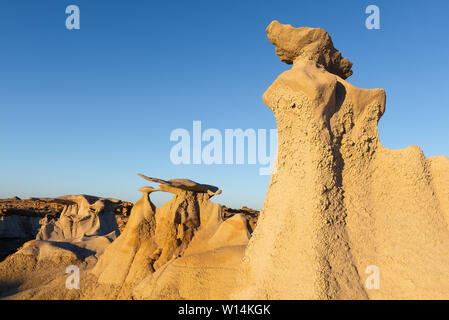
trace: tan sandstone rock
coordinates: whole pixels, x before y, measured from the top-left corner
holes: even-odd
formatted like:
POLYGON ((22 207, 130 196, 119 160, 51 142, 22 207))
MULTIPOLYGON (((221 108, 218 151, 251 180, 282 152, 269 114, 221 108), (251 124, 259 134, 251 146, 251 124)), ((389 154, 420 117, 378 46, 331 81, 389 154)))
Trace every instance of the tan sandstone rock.
MULTIPOLYGON (((10 255, 0 263, 0 298, 18 292, 26 292, 36 294, 41 294, 41 287, 49 283, 58 275, 65 278, 65 268, 70 265, 76 265, 83 269, 95 263, 97 259, 118 235, 119 231, 115 218, 115 212, 120 203, 113 200, 84 195, 66 196, 55 199, 31 199, 12 204, 4 200, 0 204, 7 207, 8 215, 0 219, 0 236, 19 236, 26 231, 35 235, 35 239, 24 243, 15 253, 10 255), (6 229, 9 233, 2 232, 6 229)), ((38 297, 42 299, 61 298, 61 294, 67 294, 64 281, 56 288, 49 286, 48 292, 38 297)), ((30 297, 18 294, 17 299, 30 297)))
POLYGON ((377 123, 385 110, 385 93, 383 89, 359 89, 343 79, 350 75, 350 63, 335 50, 327 33, 322 29, 296 28, 273 21, 267 29, 268 38, 276 45, 276 52, 284 62, 293 63, 292 69, 282 73, 263 95, 263 100, 275 114, 278 131, 278 167, 272 177, 258 224, 246 250, 241 286, 232 297, 256 299, 449 299, 449 231, 448 227, 449 205, 449 159, 445 157, 425 158, 421 150, 415 146, 397 150, 384 149, 379 140, 377 123), (375 265, 380 272, 380 288, 366 287, 367 267, 375 265))
POLYGON ((199 184, 193 181, 185 179, 162 180, 139 175, 150 182, 159 183, 159 188, 146 187, 139 189, 143 194, 142 198, 134 205, 128 222, 123 232, 102 255, 92 272, 98 279, 98 286, 89 297, 97 297, 126 299, 131 297, 143 299, 208 298, 226 298, 234 288, 238 268, 246 245, 250 236, 249 225, 244 215, 237 214, 225 220, 221 206, 210 201, 210 197, 222 192, 215 186, 199 184), (156 191, 163 191, 173 193, 175 197, 157 209, 150 199, 150 194, 156 191), (201 277, 203 286, 197 287, 196 277, 201 277), (218 261, 226 261, 224 265, 217 266, 218 261), (221 282, 223 290, 218 287, 221 282))
POLYGON ((346 58, 342 58, 341 52, 335 49, 330 35, 324 30, 320 28, 309 28, 307 27, 295 28, 290 25, 285 25, 281 24, 277 21, 272 21, 266 30, 269 41, 276 46, 275 51, 281 60, 288 64, 294 64, 295 59, 308 60, 314 62, 328 71, 339 76, 344 79, 352 75, 352 63, 346 58))

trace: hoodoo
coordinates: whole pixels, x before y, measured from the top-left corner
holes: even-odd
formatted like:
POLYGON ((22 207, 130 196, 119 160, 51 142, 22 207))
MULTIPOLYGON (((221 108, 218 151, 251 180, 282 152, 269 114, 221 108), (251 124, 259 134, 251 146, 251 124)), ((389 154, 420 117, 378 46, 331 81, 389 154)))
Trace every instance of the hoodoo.
POLYGON ((246 251, 240 288, 233 297, 256 299, 397 299, 449 298, 449 228, 449 159, 445 157, 426 158, 420 148, 414 146, 399 150, 390 150, 380 144, 378 132, 378 122, 385 110, 385 93, 383 89, 360 89, 343 80, 352 74, 351 63, 336 50, 328 33, 321 29, 297 28, 274 21, 267 28, 268 39, 276 46, 276 52, 282 61, 293 65, 291 69, 282 73, 263 95, 263 99, 276 117, 279 141, 278 146, 277 171, 273 174, 258 224, 246 251), (372 265, 377 267, 380 287, 366 287, 367 270, 373 270, 372 265))
POLYGON ((248 220, 241 214, 236 214, 225 220, 221 206, 210 201, 211 197, 222 192, 217 187, 198 183, 185 179, 164 180, 139 175, 148 181, 159 184, 159 188, 145 187, 140 189, 144 196, 133 206, 130 218, 123 232, 107 249, 92 272, 98 279, 99 286, 94 295, 104 294, 107 298, 176 299, 213 298, 226 298, 234 287, 238 267, 250 235, 248 220), (174 198, 158 209, 153 205, 149 197, 151 192, 162 191, 173 193, 174 198), (200 276, 201 282, 194 280, 200 276))

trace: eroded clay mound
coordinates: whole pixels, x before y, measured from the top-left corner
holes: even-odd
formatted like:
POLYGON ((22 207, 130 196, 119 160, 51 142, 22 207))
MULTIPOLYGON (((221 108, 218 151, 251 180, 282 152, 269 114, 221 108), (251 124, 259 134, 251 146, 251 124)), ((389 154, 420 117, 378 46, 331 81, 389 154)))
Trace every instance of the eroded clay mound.
MULTIPOLYGON (((7 202, 8 207, 3 210, 4 216, 10 220, 0 220, 0 230, 6 229, 20 237, 26 230, 28 235, 35 235, 35 239, 24 243, 19 250, 5 259, 0 265, 0 296, 8 295, 19 291, 34 290, 54 279, 56 274, 65 274, 64 269, 70 265, 77 265, 83 268, 93 265, 106 248, 119 234, 115 216, 118 211, 125 207, 121 201, 112 199, 104 199, 91 196, 78 195, 80 196, 67 196, 56 199, 32 199, 22 201, 16 198, 14 203, 7 202), (12 224, 11 219, 19 219, 20 223, 12 224), (30 219, 40 219, 36 222, 30 221, 30 219), (11 229, 11 226, 20 226, 21 228, 16 227, 11 229)), ((64 291, 64 285, 57 289, 64 291)))
POLYGON ((263 95, 263 100, 275 114, 278 131, 278 167, 272 177, 258 224, 246 251, 241 285, 233 297, 255 299, 410 299, 449 298, 449 231, 448 227, 449 205, 449 159, 445 157, 426 158, 417 146, 396 150, 385 149, 378 139, 378 121, 385 110, 385 92, 381 89, 360 89, 343 80, 348 74, 347 62, 335 63, 340 55, 329 48, 330 38, 323 30, 295 28, 274 22, 267 29, 269 39, 277 46, 276 51, 287 63, 293 62, 293 67, 279 76, 263 95), (365 284, 372 270, 379 270, 379 287, 365 284))

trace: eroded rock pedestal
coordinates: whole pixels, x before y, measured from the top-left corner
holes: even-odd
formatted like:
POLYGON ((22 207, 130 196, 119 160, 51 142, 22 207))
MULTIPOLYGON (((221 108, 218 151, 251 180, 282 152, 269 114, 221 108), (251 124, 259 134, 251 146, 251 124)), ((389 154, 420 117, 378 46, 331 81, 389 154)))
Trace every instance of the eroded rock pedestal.
POLYGON ((449 298, 449 159, 445 157, 425 158, 421 150, 414 146, 399 150, 391 150, 383 147, 379 140, 377 123, 385 110, 385 93, 383 89, 359 89, 343 79, 350 75, 352 64, 335 49, 327 32, 321 29, 296 28, 273 21, 267 28, 268 39, 276 46, 276 52, 284 62, 293 64, 293 68, 281 74, 264 94, 263 99, 273 112, 276 118, 279 138, 277 171, 273 174, 257 227, 247 248, 241 287, 233 297, 256 299, 356 299, 449 298), (375 265, 380 272, 380 289, 368 289, 365 284, 367 266, 375 265))
POLYGON ((107 249, 92 272, 97 278, 98 286, 88 297, 103 298, 174 299, 188 299, 227 298, 236 285, 237 271, 250 235, 249 221, 241 214, 236 214, 225 220, 221 206, 210 201, 210 197, 221 192, 218 188, 208 185, 203 185, 184 179, 164 180, 142 176, 152 182, 159 183, 159 188, 146 187, 139 189, 143 194, 141 199, 134 205, 128 222, 123 232, 107 249), (156 191, 173 192, 174 198, 159 208, 155 207, 150 199, 150 194, 156 191))

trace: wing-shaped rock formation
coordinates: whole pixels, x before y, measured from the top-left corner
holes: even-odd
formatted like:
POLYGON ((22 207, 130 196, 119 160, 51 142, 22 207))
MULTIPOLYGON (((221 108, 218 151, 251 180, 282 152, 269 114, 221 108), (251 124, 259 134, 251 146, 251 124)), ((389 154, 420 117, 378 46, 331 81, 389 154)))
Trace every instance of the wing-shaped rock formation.
POLYGON ((94 297, 121 298, 159 298, 167 299, 186 298, 227 297, 234 288, 238 266, 250 236, 249 223, 243 214, 236 214, 225 221, 221 206, 210 201, 211 196, 222 193, 214 186, 201 184, 185 179, 164 180, 139 175, 145 179, 159 184, 159 188, 146 187, 139 189, 143 194, 141 199, 134 205, 128 222, 122 234, 106 250, 92 272, 98 279, 99 287, 93 290, 94 297), (156 191, 173 192, 174 198, 157 209, 150 199, 150 194, 156 191), (201 285, 193 279, 201 277, 201 285))

